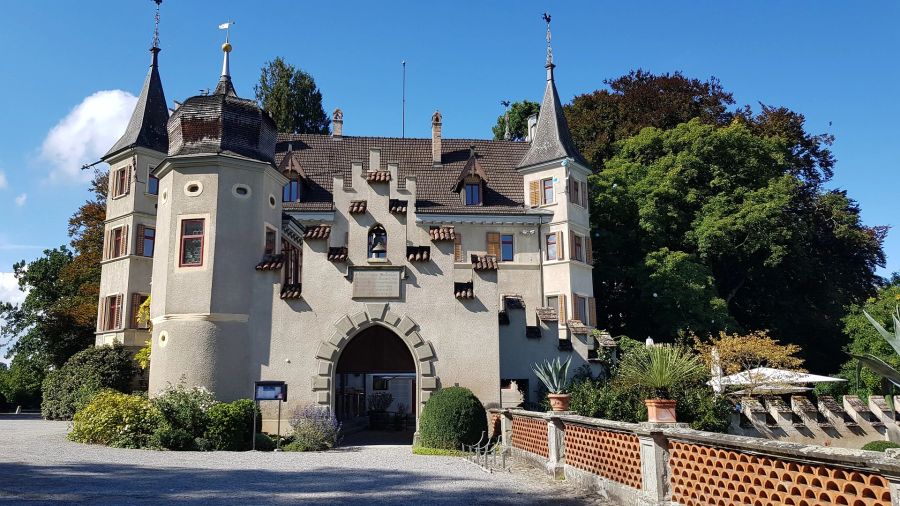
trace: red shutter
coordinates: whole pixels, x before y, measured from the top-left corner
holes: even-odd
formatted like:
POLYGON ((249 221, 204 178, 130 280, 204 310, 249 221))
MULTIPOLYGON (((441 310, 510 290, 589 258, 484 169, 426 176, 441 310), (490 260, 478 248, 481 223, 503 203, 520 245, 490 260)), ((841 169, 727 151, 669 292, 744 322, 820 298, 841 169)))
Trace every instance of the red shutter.
POLYGON ((596 299, 593 297, 588 298, 589 314, 589 320, 590 320, 588 324, 591 326, 596 327, 597 323, 597 318, 596 299))
POLYGON ((136 228, 136 233, 135 254, 139 256, 144 256, 144 244, 145 226, 142 224, 138 224, 136 228))
POLYGON ((122 235, 121 252, 121 256, 126 256, 129 254, 128 249, 129 243, 128 239, 129 225, 125 225, 123 228, 122 235))
POLYGON ((532 207, 538 207, 541 203, 541 193, 540 180, 530 181, 529 185, 530 203, 532 207))
POLYGON ((117 329, 121 329, 122 327, 123 300, 122 294, 118 294, 116 297, 116 304, 117 308, 115 325, 114 328, 117 329))
POLYGON ((461 235, 458 231, 455 235, 454 244, 454 261, 458 263, 464 262, 464 254, 462 246, 462 240, 461 235))
POLYGON ((567 321, 566 300, 566 296, 563 294, 558 294, 558 313, 559 323, 564 325, 567 321))
POLYGON ((486 234, 487 246, 487 255, 494 256, 499 258, 500 254, 500 234, 495 232, 490 232, 486 234))
POLYGON ((131 318, 130 316, 131 328, 139 328, 138 320, 138 316, 139 308, 141 304, 141 294, 137 293, 132 293, 131 302, 131 318))
POLYGON ((592 242, 589 233, 585 238, 586 258, 586 262, 589 264, 593 264, 592 242))
POLYGON ((557 255, 556 260, 565 260, 565 249, 564 245, 565 241, 564 242, 565 234, 562 231, 556 232, 557 238, 557 255))

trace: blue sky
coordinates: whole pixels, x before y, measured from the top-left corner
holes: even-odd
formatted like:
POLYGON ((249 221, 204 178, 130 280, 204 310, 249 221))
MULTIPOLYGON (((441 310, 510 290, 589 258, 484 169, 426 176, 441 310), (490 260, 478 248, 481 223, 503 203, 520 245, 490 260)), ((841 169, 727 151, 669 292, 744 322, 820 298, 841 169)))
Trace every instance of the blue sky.
MULTIPOLYGON (((234 19, 232 73, 239 95, 250 97, 263 62, 278 55, 311 73, 323 92, 326 112, 340 106, 345 112, 345 135, 400 135, 401 60, 407 60, 407 136, 428 136, 432 111, 442 110, 446 137, 487 137, 504 100, 539 99, 543 89, 544 27, 539 14, 552 11, 558 86, 564 100, 602 87, 602 80, 640 67, 657 73, 678 70, 696 78, 718 77, 739 103, 783 105, 807 115, 809 131, 834 133, 837 166, 831 186, 846 189, 861 205, 866 224, 900 226, 900 150, 896 150, 899 118, 900 48, 900 2, 870 2, 865 9, 845 2, 764 2, 419 2, 179 2, 168 0, 162 5, 160 70, 168 100, 181 100, 215 84, 221 63, 219 23, 234 19)), ((119 135, 147 70, 153 25, 153 5, 149 0, 80 2, 5 2, 4 26, 0 33, 0 94, 3 113, 0 149, 0 298, 10 298, 11 263, 39 255, 41 249, 66 243, 67 218, 87 196, 87 185, 77 166, 96 160, 119 135)), ((900 230, 887 239, 888 266, 880 274, 900 270, 900 230)))

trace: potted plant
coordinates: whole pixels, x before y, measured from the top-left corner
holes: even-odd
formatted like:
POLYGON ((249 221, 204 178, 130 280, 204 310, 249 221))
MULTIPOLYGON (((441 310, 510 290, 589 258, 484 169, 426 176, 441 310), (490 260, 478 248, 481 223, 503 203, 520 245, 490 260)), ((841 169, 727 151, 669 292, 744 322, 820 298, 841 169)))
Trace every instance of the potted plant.
POLYGON ((626 355, 620 365, 618 378, 624 385, 642 388, 648 391, 650 397, 644 401, 648 411, 648 421, 652 423, 676 423, 676 401, 671 398, 671 389, 677 385, 697 380, 704 371, 704 367, 699 357, 684 347, 664 344, 637 348, 626 355))
POLYGON ((553 411, 567 411, 570 403, 570 396, 567 392, 569 383, 568 378, 568 370, 571 360, 571 356, 563 363, 558 356, 554 361, 548 360, 541 364, 537 364, 533 367, 533 371, 549 391, 548 397, 553 411))

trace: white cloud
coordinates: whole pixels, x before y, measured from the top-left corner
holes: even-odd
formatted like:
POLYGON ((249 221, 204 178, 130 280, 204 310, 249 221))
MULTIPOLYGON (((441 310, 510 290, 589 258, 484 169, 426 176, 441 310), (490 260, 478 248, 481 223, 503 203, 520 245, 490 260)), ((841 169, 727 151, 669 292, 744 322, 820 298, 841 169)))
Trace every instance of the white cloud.
POLYGON ((0 170, 0 190, 4 189, 8 187, 8 181, 4 171, 0 170))
POLYGON ((15 199, 16 201, 16 205, 20 207, 24 206, 25 205, 25 201, 28 200, 28 194, 26 193, 22 193, 15 199))
POLYGON ((0 272, 0 302, 8 302, 16 304, 23 302, 25 298, 26 294, 19 289, 18 281, 17 281, 13 272, 0 272))
POLYGON ((96 161, 120 138, 126 128, 138 97, 121 90, 106 90, 97 92, 87 97, 54 126, 45 137, 40 152, 40 160, 49 165, 49 179, 54 182, 83 182, 89 180, 92 175, 91 171, 81 171, 82 165, 96 161))

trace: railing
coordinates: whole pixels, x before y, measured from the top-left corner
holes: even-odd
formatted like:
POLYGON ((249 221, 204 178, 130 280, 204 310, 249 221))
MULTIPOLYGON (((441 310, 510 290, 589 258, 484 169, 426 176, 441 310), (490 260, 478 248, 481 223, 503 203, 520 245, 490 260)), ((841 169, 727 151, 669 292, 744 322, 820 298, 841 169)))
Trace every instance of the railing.
POLYGON ((729 505, 733 504, 814 506, 833 504, 860 506, 900 506, 900 460, 892 454, 781 442, 764 439, 696 431, 681 424, 632 424, 571 415, 494 409, 490 416, 500 416, 500 432, 504 446, 514 454, 544 467, 549 473, 575 482, 582 487, 592 489, 617 504, 664 505, 729 505))

